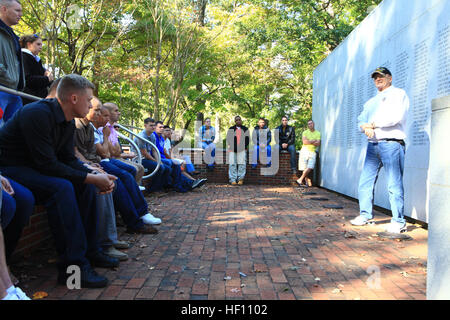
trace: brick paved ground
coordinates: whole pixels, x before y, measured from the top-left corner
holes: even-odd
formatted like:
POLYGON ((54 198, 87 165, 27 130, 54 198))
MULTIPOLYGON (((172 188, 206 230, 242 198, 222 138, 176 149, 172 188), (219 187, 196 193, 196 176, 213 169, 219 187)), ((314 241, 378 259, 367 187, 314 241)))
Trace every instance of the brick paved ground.
POLYGON ((48 299, 269 299, 425 299, 426 279, 427 232, 418 225, 408 224, 409 234, 414 240, 404 241, 390 240, 377 237, 377 232, 382 230, 383 224, 389 222, 389 217, 376 212, 376 225, 364 227, 351 227, 348 221, 358 213, 357 203, 322 189, 312 188, 318 195, 308 196, 303 194, 303 190, 293 187, 275 187, 248 185, 236 186, 210 184, 199 190, 186 194, 171 193, 148 197, 149 202, 163 222, 158 228, 160 232, 157 236, 123 234, 123 227, 119 228, 121 239, 133 241, 134 246, 127 251, 131 259, 121 263, 117 270, 96 269, 110 279, 110 285, 103 289, 69 290, 65 287, 56 285, 55 258, 39 252, 13 266, 13 271, 23 280, 22 287, 30 296, 39 291, 48 292, 48 299), (339 204, 344 206, 344 210, 324 209, 323 204, 339 204), (313 197, 326 197, 329 201, 313 201, 313 197))

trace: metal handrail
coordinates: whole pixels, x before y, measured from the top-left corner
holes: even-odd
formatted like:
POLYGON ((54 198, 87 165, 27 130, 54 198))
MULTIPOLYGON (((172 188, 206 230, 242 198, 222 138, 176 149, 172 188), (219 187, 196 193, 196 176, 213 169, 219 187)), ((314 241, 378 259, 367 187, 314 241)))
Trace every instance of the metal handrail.
MULTIPOLYGON (((150 174, 141 178, 143 179, 147 179, 153 176, 158 171, 161 164, 161 156, 156 146, 151 142, 141 137, 119 124, 115 124, 120 128, 135 136, 145 142, 150 144, 156 151, 157 155, 157 166, 154 171, 150 174)), ((0 85, 0 91, 19 96, 30 100, 37 101, 42 100, 42 98, 38 97, 19 91, 9 88, 0 85)), ((143 162, 142 161, 142 155, 139 148, 135 142, 127 136, 123 135, 118 131, 118 135, 123 139, 129 142, 136 150, 138 155, 139 163, 143 162)))
MULTIPOLYGON (((152 148, 152 149, 156 150, 156 159, 157 165, 155 169, 154 169, 152 173, 142 177, 142 179, 147 179, 153 176, 159 169, 161 165, 161 155, 157 147, 150 141, 140 136, 132 131, 128 129, 124 126, 120 124, 116 123, 115 125, 119 127, 121 129, 134 136, 140 140, 144 142, 149 144, 152 148)), ((138 150, 140 154, 140 150, 138 148, 138 150)), ((133 143, 135 145, 134 140, 133 143)))
POLYGON ((37 101, 43 99, 23 92, 19 91, 0 85, 0 91, 2 91, 10 94, 19 96, 30 100, 37 101))

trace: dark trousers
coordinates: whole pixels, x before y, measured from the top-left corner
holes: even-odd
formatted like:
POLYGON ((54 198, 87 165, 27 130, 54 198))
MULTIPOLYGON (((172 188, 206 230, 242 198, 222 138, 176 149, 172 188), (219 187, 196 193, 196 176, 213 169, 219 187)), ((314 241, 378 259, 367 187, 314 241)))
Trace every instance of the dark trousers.
MULTIPOLYGON (((161 190, 165 187, 169 185, 170 181, 170 170, 167 166, 162 163, 161 164, 161 165, 157 172, 151 177, 151 185, 149 191, 152 192, 156 192, 161 190)), ((157 163, 154 161, 146 159, 142 159, 142 165, 147 169, 149 173, 153 172, 156 167, 157 167, 157 163)))
POLYGON ((128 165, 118 160, 114 161, 102 161, 100 164, 104 170, 110 174, 115 175, 119 179, 116 181, 117 187, 114 192, 113 197, 115 207, 120 213, 126 225, 132 228, 138 228, 143 226, 143 222, 139 218, 148 213, 148 205, 135 179, 135 168, 128 165))
POLYGON ((182 192, 183 193, 188 191, 192 189, 192 185, 194 181, 189 179, 181 173, 181 168, 180 166, 175 164, 171 159, 162 159, 162 163, 164 163, 169 169, 170 167, 170 173, 172 180, 171 186, 178 192, 182 192))
POLYGON ((10 257, 16 247, 22 233, 23 228, 28 224, 30 216, 33 212, 35 201, 34 197, 31 191, 15 181, 4 176, 4 177, 8 179, 14 191, 13 197, 4 191, 2 191, 3 198, 1 210, 1 226, 4 232, 5 254, 7 259, 10 257))
POLYGON ((2 173, 26 187, 33 193, 37 203, 43 204, 47 210, 49 225, 55 241, 56 249, 60 259, 59 266, 60 271, 64 272, 69 265, 78 265, 80 268, 89 267, 89 262, 86 257, 92 256, 100 250, 97 240, 97 227, 98 219, 96 207, 96 190, 95 186, 81 183, 73 183, 66 179, 49 176, 44 175, 33 169, 28 167, 0 167, 2 173))

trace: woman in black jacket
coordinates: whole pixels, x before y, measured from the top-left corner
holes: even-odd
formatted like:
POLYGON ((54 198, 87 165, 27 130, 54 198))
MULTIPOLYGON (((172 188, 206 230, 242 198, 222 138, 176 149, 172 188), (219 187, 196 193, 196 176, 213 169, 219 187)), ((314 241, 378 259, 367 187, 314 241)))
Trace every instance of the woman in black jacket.
MULTIPOLYGON (((20 42, 22 49, 22 53, 26 84, 24 92, 44 99, 47 95, 49 87, 54 79, 52 73, 44 68, 41 60, 38 55, 42 49, 42 40, 38 35, 34 34, 35 35, 28 35, 20 37, 20 42)), ((27 99, 23 99, 24 105, 33 102, 33 101, 27 99)))

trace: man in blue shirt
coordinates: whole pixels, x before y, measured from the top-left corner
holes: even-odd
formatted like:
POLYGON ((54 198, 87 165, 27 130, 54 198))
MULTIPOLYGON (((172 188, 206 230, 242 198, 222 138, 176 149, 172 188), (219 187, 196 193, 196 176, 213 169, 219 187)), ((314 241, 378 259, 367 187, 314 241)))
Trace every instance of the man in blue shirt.
POLYGON ((201 127, 199 132, 200 136, 200 143, 199 147, 205 150, 205 161, 207 165, 207 170, 214 170, 215 154, 216 145, 212 142, 214 142, 216 133, 215 132, 215 128, 211 125, 211 121, 210 117, 205 119, 205 124, 201 127))
MULTIPOLYGON (((162 162, 158 170, 151 178, 151 183, 149 191, 154 192, 161 191, 163 188, 168 187, 171 182, 171 178, 170 174, 171 172, 170 168, 165 165, 162 162)), ((149 172, 153 172, 157 166, 157 161, 152 151, 152 148, 150 144, 145 142, 138 138, 135 138, 134 141, 138 146, 141 152, 143 158, 142 160, 142 164, 149 172)), ((139 133, 139 136, 155 144, 155 138, 153 134, 155 126, 155 120, 151 118, 146 118, 144 121, 144 125, 145 129, 139 133)))
POLYGON ((193 181, 181 174, 181 169, 179 165, 172 161, 164 148, 165 141, 163 137, 164 125, 160 120, 155 123, 155 130, 153 133, 154 139, 154 143, 158 149, 161 155, 161 160, 165 165, 171 169, 172 183, 172 187, 179 192, 185 192, 201 186, 206 182, 202 179, 197 180, 193 181))

